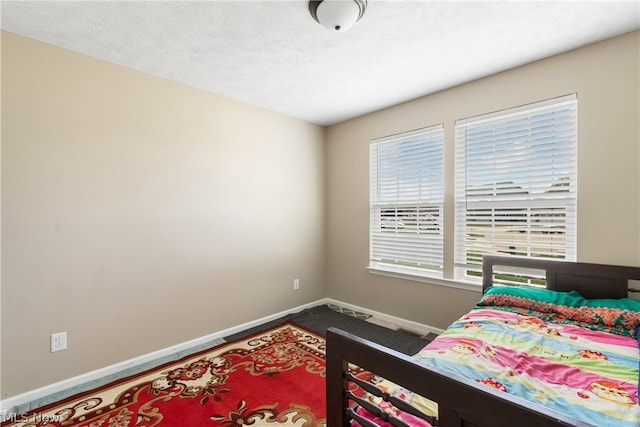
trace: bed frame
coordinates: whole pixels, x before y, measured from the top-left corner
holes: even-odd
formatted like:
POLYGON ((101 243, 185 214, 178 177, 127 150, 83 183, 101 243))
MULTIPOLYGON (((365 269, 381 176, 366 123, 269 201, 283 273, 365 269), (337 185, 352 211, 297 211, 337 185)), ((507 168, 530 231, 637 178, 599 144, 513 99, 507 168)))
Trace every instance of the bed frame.
MULTIPOLYGON (((570 426, 589 426, 544 407, 436 369, 420 365, 414 358, 332 327, 327 332, 327 423, 328 427, 349 426, 352 420, 356 420, 363 426, 377 426, 354 413, 354 406, 358 404, 395 426, 408 426, 403 421, 389 416, 384 410, 361 400, 348 391, 350 383, 354 383, 406 412, 433 421, 418 410, 395 398, 382 393, 374 386, 358 379, 349 373, 348 364, 353 364, 438 403, 437 427, 474 427, 514 425, 519 427, 570 426)), ((483 291, 493 283, 494 275, 505 270, 529 274, 533 271, 541 272, 541 276, 546 279, 546 288, 561 291, 577 290, 586 298, 620 298, 628 296, 629 288, 629 280, 640 280, 640 267, 631 267, 500 256, 484 256, 483 261, 483 291)))

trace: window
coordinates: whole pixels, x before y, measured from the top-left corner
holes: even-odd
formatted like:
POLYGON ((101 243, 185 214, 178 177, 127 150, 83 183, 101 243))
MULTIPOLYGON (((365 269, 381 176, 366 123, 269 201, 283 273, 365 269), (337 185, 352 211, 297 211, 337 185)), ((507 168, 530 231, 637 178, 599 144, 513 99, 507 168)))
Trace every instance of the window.
POLYGON ((481 276, 482 255, 489 253, 576 260, 577 172, 577 99, 576 94, 494 113, 457 121, 455 126, 456 162, 455 216, 456 220, 455 257, 457 280, 481 276))
POLYGON ((370 267, 377 269, 419 275, 442 274, 443 264, 443 208, 444 178, 443 174, 444 160, 443 155, 444 133, 443 126, 439 125, 372 140, 370 147, 370 267))

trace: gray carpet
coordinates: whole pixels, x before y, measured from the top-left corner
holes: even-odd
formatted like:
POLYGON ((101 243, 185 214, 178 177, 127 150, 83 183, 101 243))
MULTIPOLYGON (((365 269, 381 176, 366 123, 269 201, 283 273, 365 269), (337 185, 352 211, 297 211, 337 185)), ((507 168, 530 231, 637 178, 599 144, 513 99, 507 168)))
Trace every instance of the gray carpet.
POLYGON ((358 336, 408 355, 413 355, 430 342, 430 340, 404 331, 398 331, 386 328, 349 315, 337 312, 326 305, 322 305, 301 311, 224 338, 228 341, 233 341, 275 326, 287 320, 293 321, 297 324, 325 336, 328 327, 335 327, 358 336))

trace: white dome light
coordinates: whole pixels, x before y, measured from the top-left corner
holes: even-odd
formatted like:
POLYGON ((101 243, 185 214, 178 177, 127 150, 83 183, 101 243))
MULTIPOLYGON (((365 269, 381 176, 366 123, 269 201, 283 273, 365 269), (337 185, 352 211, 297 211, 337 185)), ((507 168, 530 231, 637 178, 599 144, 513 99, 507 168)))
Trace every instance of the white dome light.
POLYGON ((309 6, 311 14, 315 20, 328 29, 336 31, 345 31, 352 27, 363 15, 367 5, 367 0, 324 0, 320 1, 310 1, 309 6))

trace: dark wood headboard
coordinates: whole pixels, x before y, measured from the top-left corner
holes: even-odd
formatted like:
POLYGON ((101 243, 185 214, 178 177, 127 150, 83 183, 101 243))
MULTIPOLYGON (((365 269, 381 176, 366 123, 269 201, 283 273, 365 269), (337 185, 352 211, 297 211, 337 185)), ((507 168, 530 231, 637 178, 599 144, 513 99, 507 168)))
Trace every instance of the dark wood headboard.
POLYGON ((484 255, 483 260, 483 292, 493 284, 496 267, 503 267, 530 270, 537 270, 542 271, 543 276, 546 280, 546 289, 561 291, 577 290, 583 297, 590 299, 609 298, 624 298, 628 296, 629 288, 629 280, 640 280, 640 267, 623 266, 587 263, 569 262, 540 258, 528 258, 512 256, 484 255))

